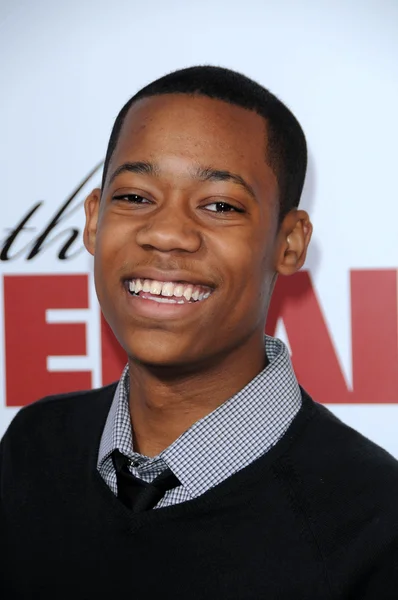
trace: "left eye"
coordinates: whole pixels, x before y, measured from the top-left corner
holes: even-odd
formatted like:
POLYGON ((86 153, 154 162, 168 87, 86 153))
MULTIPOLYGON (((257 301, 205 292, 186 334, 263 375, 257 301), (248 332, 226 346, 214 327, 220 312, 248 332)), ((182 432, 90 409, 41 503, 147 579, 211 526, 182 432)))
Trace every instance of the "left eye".
POLYGON ((113 200, 119 200, 126 201, 130 203, 138 204, 142 204, 149 203, 149 201, 145 198, 137 194, 126 194, 122 195, 114 196, 113 200))
POLYGON ((225 202, 214 202, 212 203, 207 205, 203 208, 212 212, 232 212, 230 211, 239 212, 243 212, 243 210, 237 208, 225 202))

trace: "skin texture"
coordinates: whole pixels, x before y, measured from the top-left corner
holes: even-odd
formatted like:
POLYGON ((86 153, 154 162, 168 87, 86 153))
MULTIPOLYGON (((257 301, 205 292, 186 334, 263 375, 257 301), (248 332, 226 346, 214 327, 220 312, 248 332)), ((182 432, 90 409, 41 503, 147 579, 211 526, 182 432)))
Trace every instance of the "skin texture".
POLYGON ((103 190, 95 189, 86 200, 85 246, 94 257, 96 289, 103 312, 128 357, 130 368, 130 408, 136 450, 149 456, 158 454, 189 427, 245 386, 266 364, 263 337, 267 309, 277 274, 292 275, 303 265, 312 230, 307 212, 292 210, 278 227, 278 183, 266 160, 266 122, 254 112, 206 97, 171 94, 139 100, 129 111, 112 158, 103 190), (136 276, 167 281, 179 280, 207 284, 213 291, 209 298, 180 313, 175 311, 165 319, 164 312, 143 315, 126 289, 126 280, 136 276), (198 169, 215 169, 239 175, 251 189, 233 181, 198 178, 198 169), (123 172, 112 176, 124 163, 138 162, 152 163, 152 172, 123 172), (232 207, 222 213, 216 211, 221 201, 232 207))

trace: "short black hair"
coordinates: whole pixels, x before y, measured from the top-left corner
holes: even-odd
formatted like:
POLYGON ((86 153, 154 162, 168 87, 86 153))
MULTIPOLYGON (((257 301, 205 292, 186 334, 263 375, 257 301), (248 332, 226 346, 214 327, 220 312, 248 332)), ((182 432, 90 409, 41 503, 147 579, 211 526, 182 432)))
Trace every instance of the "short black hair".
POLYGON ((266 161, 273 171, 278 181, 280 204, 280 220, 291 210, 298 206, 303 188, 307 165, 307 146, 304 133, 297 119, 287 107, 271 92, 245 75, 225 68, 213 66, 195 66, 171 72, 149 84, 136 93, 121 109, 115 121, 109 141, 104 165, 102 185, 104 185, 109 163, 116 146, 124 120, 131 106, 140 99, 163 94, 177 94, 198 95, 220 100, 254 111, 265 119, 267 135, 266 161))

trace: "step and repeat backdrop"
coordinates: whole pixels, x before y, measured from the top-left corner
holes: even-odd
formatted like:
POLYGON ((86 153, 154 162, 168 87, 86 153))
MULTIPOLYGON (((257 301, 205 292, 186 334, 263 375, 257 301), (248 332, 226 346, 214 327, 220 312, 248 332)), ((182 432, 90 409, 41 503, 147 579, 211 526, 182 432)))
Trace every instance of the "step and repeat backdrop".
POLYGON ((327 404, 335 414, 398 457, 398 193, 396 184, 398 124, 398 3, 389 1, 246 1, 207 0, 140 3, 133 0, 51 2, 47 0, 1 0, 0 11, 1 92, 0 109, 0 438, 14 415, 21 407, 49 394, 99 386, 118 378, 126 359, 100 315, 92 279, 92 263, 82 244, 84 198, 99 183, 108 137, 118 110, 140 87, 171 70, 197 64, 215 64, 241 71, 270 89, 290 107, 302 123, 308 139, 310 159, 302 205, 310 213, 315 227, 306 267, 297 276, 278 280, 266 330, 287 342, 300 383, 320 402, 327 404))

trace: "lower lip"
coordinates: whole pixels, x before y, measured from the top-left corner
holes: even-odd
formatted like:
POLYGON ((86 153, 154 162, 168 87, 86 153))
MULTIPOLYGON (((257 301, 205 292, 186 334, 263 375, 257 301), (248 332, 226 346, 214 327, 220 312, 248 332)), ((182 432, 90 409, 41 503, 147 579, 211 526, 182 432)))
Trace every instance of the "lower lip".
POLYGON ((161 319, 180 318, 193 313, 198 310, 199 306, 203 305, 208 299, 194 302, 187 302, 182 304, 174 303, 162 303, 139 296, 133 295, 125 288, 126 294, 131 307, 137 315, 150 318, 161 319))

